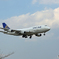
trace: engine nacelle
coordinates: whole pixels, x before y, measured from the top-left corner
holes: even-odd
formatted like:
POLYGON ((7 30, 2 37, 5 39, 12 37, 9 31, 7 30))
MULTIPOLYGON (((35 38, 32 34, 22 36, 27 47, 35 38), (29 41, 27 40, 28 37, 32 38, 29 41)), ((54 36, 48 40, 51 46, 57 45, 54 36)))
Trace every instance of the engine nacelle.
POLYGON ((19 32, 22 34, 26 34, 26 32, 24 31, 19 32))
POLYGON ((10 29, 6 30, 9 32, 12 32, 12 30, 10 29))
POLYGON ((43 35, 41 34, 34 34, 39 37, 43 35))
POLYGON ((14 30, 11 30, 11 32, 14 32, 14 30))

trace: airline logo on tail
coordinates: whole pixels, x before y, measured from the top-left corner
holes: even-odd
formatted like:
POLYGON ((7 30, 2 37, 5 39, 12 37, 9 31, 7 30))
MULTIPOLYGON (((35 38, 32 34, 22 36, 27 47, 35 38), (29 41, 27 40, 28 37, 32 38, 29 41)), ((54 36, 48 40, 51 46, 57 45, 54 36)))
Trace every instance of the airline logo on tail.
POLYGON ((7 25, 8 24, 2 23, 4 29, 5 28, 10 29, 7 25))

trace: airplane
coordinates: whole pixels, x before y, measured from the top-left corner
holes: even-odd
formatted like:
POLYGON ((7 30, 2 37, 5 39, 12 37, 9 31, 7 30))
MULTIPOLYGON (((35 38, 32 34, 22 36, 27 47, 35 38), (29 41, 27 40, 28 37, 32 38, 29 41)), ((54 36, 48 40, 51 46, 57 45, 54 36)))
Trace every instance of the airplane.
POLYGON ((8 27, 6 23, 2 23, 3 27, 4 28, 0 27, 0 29, 3 29, 5 31, 0 31, 1 32, 5 34, 7 34, 17 36, 22 36, 23 38, 27 38, 29 35, 30 40, 34 34, 36 36, 39 37, 43 35, 40 33, 44 33, 44 36, 46 32, 50 30, 50 27, 46 25, 42 25, 36 26, 31 27, 22 29, 10 29, 10 27, 8 27))
POLYGON ((15 53, 13 52, 9 54, 4 56, 5 55, 0 54, 0 59, 3 59, 15 53))

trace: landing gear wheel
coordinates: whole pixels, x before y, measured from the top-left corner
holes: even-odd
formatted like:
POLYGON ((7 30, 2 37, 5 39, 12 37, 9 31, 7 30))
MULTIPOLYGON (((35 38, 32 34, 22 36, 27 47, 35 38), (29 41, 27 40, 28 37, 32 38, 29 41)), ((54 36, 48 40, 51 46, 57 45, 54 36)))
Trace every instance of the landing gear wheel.
POLYGON ((27 38, 27 36, 24 37, 27 38))
POLYGON ((25 35, 21 36, 24 38, 27 38, 27 36, 25 35))
POLYGON ((21 36, 24 38, 25 36, 26 35, 21 36))
POLYGON ((28 37, 31 39, 32 37, 33 36, 28 37))
POLYGON ((42 34, 39 35, 42 36, 42 34))
POLYGON ((45 37, 45 32, 44 35, 45 37))

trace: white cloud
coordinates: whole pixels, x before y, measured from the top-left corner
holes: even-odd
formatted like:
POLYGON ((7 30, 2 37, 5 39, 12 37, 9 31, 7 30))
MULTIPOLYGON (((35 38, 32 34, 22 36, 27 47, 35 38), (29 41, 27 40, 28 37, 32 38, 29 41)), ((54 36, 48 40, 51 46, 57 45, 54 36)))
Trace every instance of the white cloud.
POLYGON ((59 2, 59 0, 33 0, 32 3, 35 4, 37 2, 39 2, 39 4, 58 4, 59 2))
POLYGON ((40 11, 38 11, 32 14, 29 13, 18 16, 15 16, 8 19, 6 19, 0 22, 1 24, 1 22, 5 22, 12 28, 21 28, 34 26, 39 25, 45 25, 46 24, 51 27, 53 28, 57 27, 55 28, 59 27, 59 8, 57 8, 53 10, 52 9, 40 11))

